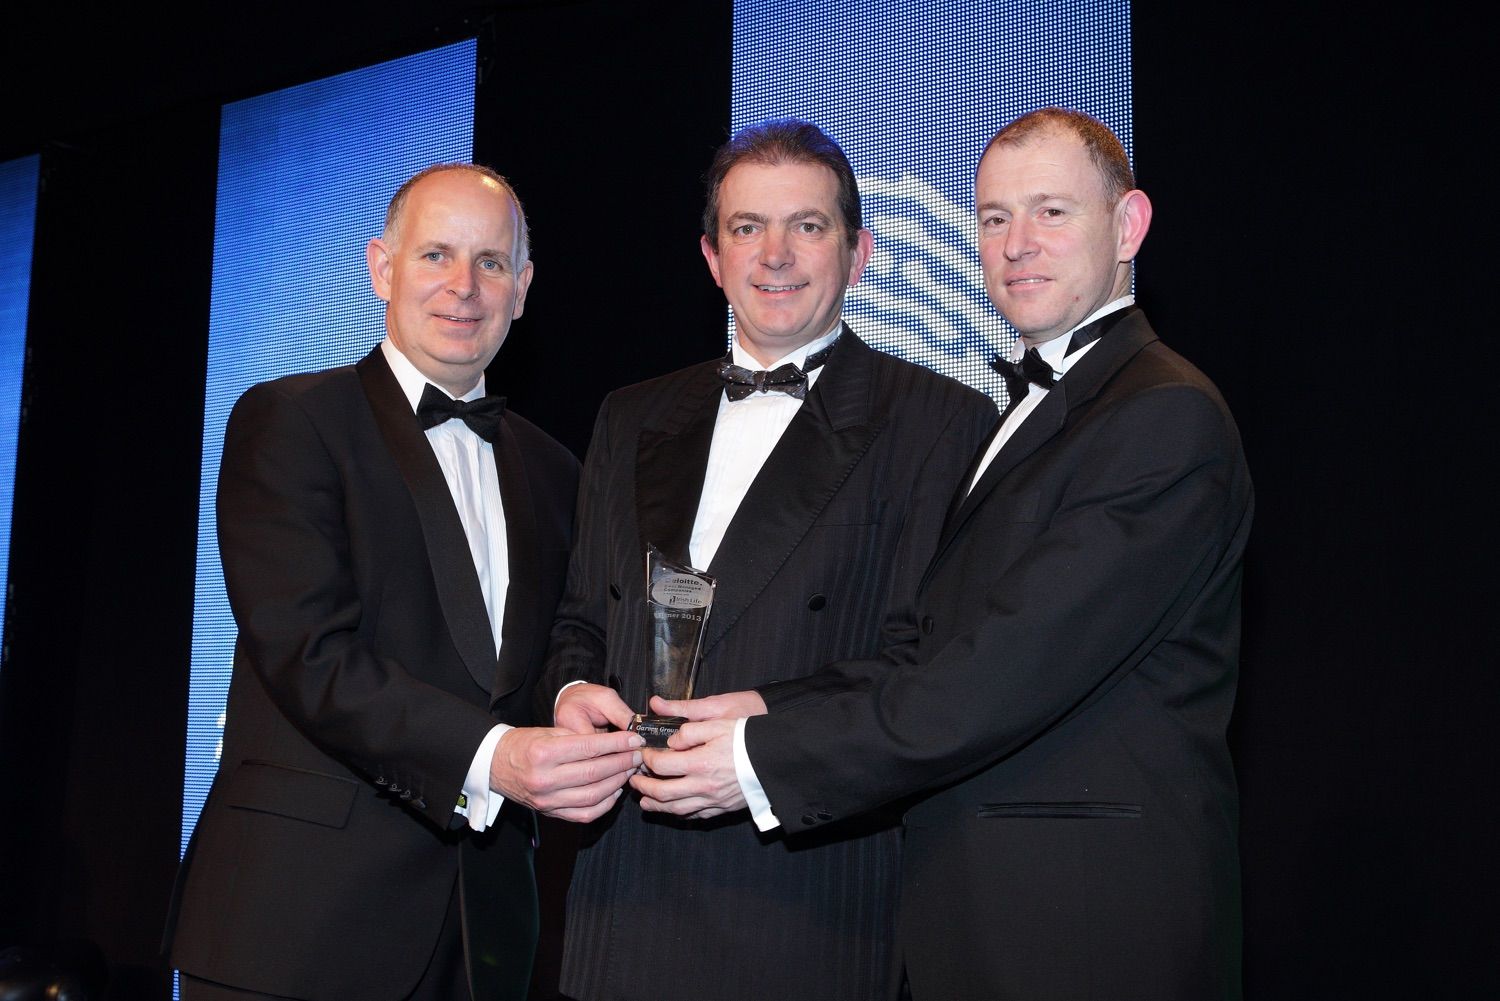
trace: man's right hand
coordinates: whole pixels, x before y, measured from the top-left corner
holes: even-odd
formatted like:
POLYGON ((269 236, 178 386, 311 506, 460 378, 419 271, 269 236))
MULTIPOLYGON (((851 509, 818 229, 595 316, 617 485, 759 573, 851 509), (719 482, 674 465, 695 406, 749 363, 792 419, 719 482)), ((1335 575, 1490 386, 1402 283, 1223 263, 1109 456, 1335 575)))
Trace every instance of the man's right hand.
POLYGON ((510 800, 518 801, 550 816, 574 822, 589 822, 604 814, 618 798, 628 777, 643 761, 639 749, 645 742, 637 735, 627 731, 578 734, 562 728, 521 727, 507 731, 498 742, 490 765, 490 786, 510 800))

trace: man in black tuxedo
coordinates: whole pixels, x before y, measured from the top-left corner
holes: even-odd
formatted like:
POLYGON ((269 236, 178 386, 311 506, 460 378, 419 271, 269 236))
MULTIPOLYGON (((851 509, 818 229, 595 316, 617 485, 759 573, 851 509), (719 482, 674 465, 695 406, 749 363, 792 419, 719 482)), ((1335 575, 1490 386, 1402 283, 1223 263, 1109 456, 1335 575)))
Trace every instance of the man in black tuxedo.
MULTIPOLYGON (((862 224, 855 176, 837 143, 809 123, 783 119, 745 129, 720 149, 710 170, 701 251, 734 310, 735 338, 729 355, 612 393, 600 410, 584 469, 575 548, 540 696, 558 694, 556 722, 582 730, 629 723, 631 705, 643 709, 652 691, 646 665, 646 546, 718 578, 696 690, 731 693, 808 673, 831 659, 874 656, 892 632, 911 631, 910 600, 949 498, 997 412, 987 397, 926 369, 871 349, 840 321, 845 291, 859 280, 874 241, 862 224)), ((893 815, 866 815, 793 844, 776 833, 759 837, 745 815, 701 822, 645 815, 628 800, 585 834, 568 897, 561 990, 580 1001, 624 1001, 671 996, 716 999, 810 998, 863 1001, 897 996, 901 969, 893 947, 899 835, 893 815)), ((743 711, 764 706, 750 690, 743 711)))
POLYGON ((906 808, 899 932, 914 998, 1046 1001, 1239 998, 1241 992, 1236 786, 1225 739, 1237 678, 1241 560, 1251 520, 1252 492, 1235 423, 1209 380, 1158 340, 1130 295, 1132 262, 1152 218, 1118 139, 1093 118, 1054 107, 1025 116, 997 134, 980 162, 976 183, 980 251, 989 297, 1020 333, 1026 355, 999 365, 1017 380, 1010 408, 956 495, 918 589, 918 633, 874 661, 837 663, 820 679, 761 689, 770 713, 734 721, 712 700, 655 707, 696 716, 672 741, 676 751, 645 751, 649 772, 632 778, 646 809, 703 817, 751 803, 760 826, 811 833, 899 797, 918 795, 906 808))
POLYGON ((220 546, 228 595, 239 628, 221 763, 179 878, 173 948, 185 998, 421 999, 526 998, 538 921, 532 865, 536 809, 581 822, 607 810, 640 758, 635 734, 579 734, 526 726, 569 551, 578 464, 564 448, 485 392, 484 372, 522 308, 533 271, 522 210, 507 182, 489 169, 459 164, 428 168, 399 189, 367 254, 374 290, 386 303, 387 338, 357 365, 255 385, 236 404, 227 429, 217 497, 220 546))

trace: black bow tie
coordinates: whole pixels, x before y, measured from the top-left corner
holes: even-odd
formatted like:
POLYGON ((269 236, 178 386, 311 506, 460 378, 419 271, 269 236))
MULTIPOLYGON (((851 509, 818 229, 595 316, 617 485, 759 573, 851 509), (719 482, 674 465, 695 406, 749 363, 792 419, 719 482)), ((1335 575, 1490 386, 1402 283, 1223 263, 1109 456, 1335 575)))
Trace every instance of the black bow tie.
POLYGON ((505 410, 506 400, 502 396, 488 395, 468 402, 453 399, 444 392, 431 384, 426 384, 416 410, 417 415, 424 429, 432 428, 450 419, 461 419, 468 427, 487 442, 493 443, 498 432, 500 422, 505 410))
MULTIPOLYGON (((1018 364, 996 354, 989 365, 1004 378, 1011 403, 1015 404, 1027 394, 1029 382, 1046 389, 1053 388, 1059 376, 1040 356, 1036 348, 1027 348, 1018 364)), ((1133 304, 1106 315, 1074 331, 1065 354, 1065 358, 1103 336, 1118 322, 1138 310, 1133 304)))
POLYGON ((996 355, 991 362, 991 367, 1004 378, 1010 400, 1018 401, 1026 395, 1029 383, 1033 383, 1044 389, 1051 389, 1056 384, 1056 374, 1047 362, 1041 358, 1036 347, 1026 348, 1020 363, 1014 362, 996 355))
POLYGON ((802 368, 790 363, 779 366, 773 370, 750 370, 734 364, 732 350, 719 365, 718 373, 725 386, 726 395, 731 402, 741 400, 754 393, 780 392, 799 400, 804 399, 807 391, 807 374, 823 365, 838 342, 837 337, 832 343, 807 357, 802 368))

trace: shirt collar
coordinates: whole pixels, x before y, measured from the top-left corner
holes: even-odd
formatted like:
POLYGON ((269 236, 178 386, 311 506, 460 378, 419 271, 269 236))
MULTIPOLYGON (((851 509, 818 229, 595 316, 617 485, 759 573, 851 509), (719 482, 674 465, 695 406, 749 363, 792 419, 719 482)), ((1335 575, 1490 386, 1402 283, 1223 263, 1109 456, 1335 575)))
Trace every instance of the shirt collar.
MULTIPOLYGON (((764 368, 769 371, 787 363, 792 363, 801 368, 810 354, 830 344, 843 331, 841 319, 828 333, 791 351, 764 368)), ((761 363, 743 349, 736 334, 732 344, 733 363, 753 371, 762 369, 761 363)))
MULTIPOLYGON (((414 412, 415 413, 424 389, 431 381, 417 369, 388 336, 380 344, 384 357, 414 412)), ((482 372, 475 387, 459 399, 466 401, 477 399, 485 395, 486 383, 485 376, 482 372)), ((436 387, 445 392, 441 387, 436 387)))
MULTIPOLYGON (((1134 304, 1134 294, 1128 294, 1106 304, 1091 314, 1065 334, 1051 339, 1038 346, 1037 351, 1041 358, 1048 363, 1059 376, 1065 374, 1098 340, 1093 341, 1069 355, 1067 350, 1074 332, 1096 320, 1134 304)), ((1018 338, 1012 353, 1012 361, 1019 361, 1025 350, 1025 344, 1018 338)))

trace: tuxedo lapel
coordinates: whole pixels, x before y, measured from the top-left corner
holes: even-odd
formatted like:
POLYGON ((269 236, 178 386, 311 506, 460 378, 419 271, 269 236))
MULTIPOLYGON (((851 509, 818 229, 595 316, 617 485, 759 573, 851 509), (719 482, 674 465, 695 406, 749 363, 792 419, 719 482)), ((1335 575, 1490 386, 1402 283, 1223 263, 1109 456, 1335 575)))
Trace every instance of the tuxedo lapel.
POLYGON ((1069 385, 1065 379, 1053 387, 1002 447, 959 507, 952 520, 961 521, 995 486, 1007 472, 1033 453, 1062 428, 1069 409, 1069 385))
POLYGON ((641 542, 653 545, 672 560, 688 564, 691 534, 701 495, 722 386, 714 362, 699 366, 679 395, 676 408, 656 427, 645 426, 640 432, 636 462, 636 509, 641 542))
POLYGON ((1005 420, 1018 401, 1012 399, 977 449, 959 483, 945 515, 944 526, 952 523, 970 493, 969 485, 974 482, 975 475, 983 458, 987 453, 993 441, 1002 431, 1005 420))
POLYGON ((507 543, 509 577, 501 631, 501 649, 491 694, 491 706, 524 683, 539 637, 545 636, 549 622, 538 627, 538 596, 536 592, 539 563, 535 504, 520 447, 508 420, 503 420, 493 448, 504 514, 507 543))
POLYGON ((489 617, 464 531, 443 473, 407 399, 378 347, 355 366, 381 435, 413 499, 422 529, 434 580, 449 631, 470 675, 483 690, 490 691, 496 676, 495 645, 489 617))
POLYGON ((762 467, 737 510, 708 570, 719 580, 704 646, 706 651, 719 641, 781 568, 882 429, 869 416, 874 352, 845 327, 838 346, 811 391, 762 467))
POLYGON ((1094 398, 1122 367, 1156 337, 1141 312, 1134 310, 1126 316, 1061 378, 1004 445, 968 494, 952 507, 940 538, 932 566, 936 563, 963 525, 1009 472, 1033 454, 1063 429, 1071 411, 1094 398))

